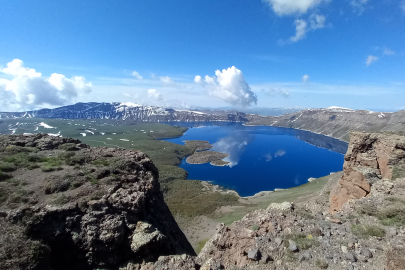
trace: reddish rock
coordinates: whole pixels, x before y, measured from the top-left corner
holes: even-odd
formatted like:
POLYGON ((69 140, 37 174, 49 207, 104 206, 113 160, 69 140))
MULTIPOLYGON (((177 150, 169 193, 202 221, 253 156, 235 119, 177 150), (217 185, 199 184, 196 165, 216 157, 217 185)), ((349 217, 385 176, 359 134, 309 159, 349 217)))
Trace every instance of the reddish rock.
POLYGON ((380 134, 373 133, 351 132, 350 137, 350 142, 348 150, 345 156, 344 168, 344 174, 338 184, 332 190, 330 196, 330 207, 329 211, 332 213, 339 211, 346 202, 351 199, 358 199, 366 196, 370 193, 372 184, 382 179, 386 179, 391 180, 394 165, 404 165, 405 161, 403 153, 405 148, 405 137, 396 135, 380 134))

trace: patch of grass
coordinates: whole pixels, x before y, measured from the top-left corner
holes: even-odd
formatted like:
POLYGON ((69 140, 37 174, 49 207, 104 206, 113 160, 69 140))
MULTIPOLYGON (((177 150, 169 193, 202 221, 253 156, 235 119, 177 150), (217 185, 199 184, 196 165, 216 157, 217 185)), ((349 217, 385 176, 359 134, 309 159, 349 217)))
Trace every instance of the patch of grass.
POLYGON ((77 154, 74 152, 63 152, 59 154, 58 157, 59 159, 64 160, 71 158, 77 154))
POLYGON ((13 165, 15 164, 4 162, 0 162, 0 171, 7 172, 11 172, 16 170, 17 168, 17 166, 13 165))
POLYGON ((60 176, 49 176, 45 181, 46 185, 45 183, 44 190, 45 194, 51 194, 65 191, 69 189, 71 185, 69 179, 58 177, 60 176))
POLYGON ((392 180, 394 180, 398 178, 404 178, 405 176, 405 168, 404 166, 396 165, 393 167, 392 176, 392 180))
POLYGON ((60 166, 55 166, 48 164, 47 165, 41 166, 41 170, 44 172, 50 172, 63 170, 64 169, 60 166))
POLYGON ((360 238, 368 238, 372 236, 379 237, 384 237, 385 233, 384 229, 381 228, 375 225, 353 225, 351 228, 352 233, 360 238))
POLYGON ((318 259, 315 261, 315 265, 321 269, 327 269, 329 265, 328 264, 327 262, 319 259, 318 259))
POLYGON ((302 217, 307 220, 312 220, 316 218, 312 215, 312 214, 308 212, 303 209, 299 208, 301 209, 296 209, 294 212, 298 215, 302 217))
POLYGON ((61 195, 55 199, 52 203, 56 205, 61 205, 65 204, 69 202, 69 198, 63 194, 61 195))
POLYGON ((204 239, 200 241, 199 240, 198 245, 195 251, 197 255, 198 254, 199 254, 205 245, 208 241, 210 239, 204 239))
POLYGON ((98 159, 96 160, 91 162, 91 164, 92 164, 99 167, 104 166, 109 166, 110 164, 110 160, 106 159, 98 159))
POLYGON ((233 194, 223 194, 219 192, 202 192, 203 186, 200 181, 194 180, 175 180, 166 184, 165 192, 165 200, 173 214, 179 214, 185 216, 192 217, 200 215, 204 215, 211 216, 218 207, 228 205, 238 205, 238 197, 233 194))
POLYGON ((90 200, 97 200, 101 199, 104 195, 105 193, 101 191, 96 191, 98 192, 93 193, 90 198, 90 200))
POLYGON ((259 229, 259 225, 253 225, 251 228, 252 231, 257 231, 259 229))
POLYGON ((311 248, 311 247, 319 245, 319 242, 311 236, 303 234, 291 234, 286 236, 286 241, 284 241, 285 245, 289 246, 288 240, 292 240, 296 243, 298 248, 301 250, 305 250, 311 248))
POLYGON ((188 172, 185 170, 177 166, 169 165, 159 165, 158 163, 157 167, 159 172, 159 182, 161 183, 165 183, 176 180, 186 180, 188 176, 188 172))
POLYGON ((13 145, 8 145, 10 146, 5 147, 5 152, 10 153, 35 153, 39 151, 40 150, 34 147, 25 147, 13 145))
POLYGON ((405 225, 405 205, 400 203, 396 203, 396 204, 391 205, 382 209, 378 212, 377 216, 383 225, 388 226, 392 226, 399 225, 397 226, 405 225))
POLYGON ((375 216, 376 215, 378 211, 376 206, 373 204, 363 204, 357 208, 357 212, 360 214, 371 216, 375 216))

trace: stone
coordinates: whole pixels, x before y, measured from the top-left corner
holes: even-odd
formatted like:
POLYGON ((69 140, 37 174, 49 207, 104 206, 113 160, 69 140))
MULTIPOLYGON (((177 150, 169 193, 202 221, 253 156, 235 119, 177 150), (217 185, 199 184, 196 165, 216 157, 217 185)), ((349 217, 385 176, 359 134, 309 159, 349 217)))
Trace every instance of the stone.
POLYGON ((363 248, 362 250, 361 248, 360 254, 366 257, 367 258, 372 258, 373 256, 373 255, 369 249, 367 248, 363 248))
POLYGON ((343 253, 348 253, 348 248, 345 246, 341 246, 341 249, 343 253))
POLYGON ((289 240, 289 247, 288 247, 290 251, 295 252, 299 251, 298 250, 298 248, 296 244, 293 240, 289 240))
POLYGON ((393 227, 391 227, 387 229, 387 235, 393 237, 397 235, 397 229, 393 227))
POLYGON ((350 252, 349 252, 345 254, 345 259, 348 261, 352 262, 356 262, 357 260, 357 258, 350 252))
POLYGON ((267 253, 263 253, 265 254, 262 254, 260 261, 260 262, 265 264, 266 263, 273 260, 267 253))
POLYGON ((340 219, 329 219, 329 221, 337 224, 341 224, 342 223, 340 219))
POLYGON ((260 260, 260 251, 257 249, 250 249, 248 252, 248 258, 252 260, 256 261, 260 260))
POLYGON ((277 237, 276 239, 275 237, 274 243, 278 246, 280 246, 282 244, 283 240, 282 238, 277 237))

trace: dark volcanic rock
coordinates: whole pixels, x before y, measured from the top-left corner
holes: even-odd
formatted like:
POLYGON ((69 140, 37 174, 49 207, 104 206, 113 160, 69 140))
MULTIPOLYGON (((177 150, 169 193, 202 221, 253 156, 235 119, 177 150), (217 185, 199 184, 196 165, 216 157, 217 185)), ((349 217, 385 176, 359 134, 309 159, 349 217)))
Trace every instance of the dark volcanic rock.
MULTIPOLYGON (((158 180, 158 172, 152 161, 143 152, 106 148, 90 148, 86 147, 75 153, 85 156, 87 162, 107 157, 115 162, 109 169, 89 170, 86 174, 94 175, 94 179, 108 177, 110 172, 115 174, 112 183, 106 184, 107 190, 102 183, 93 184, 85 183, 73 190, 61 185, 57 185, 58 189, 54 189, 44 193, 41 189, 35 191, 41 199, 47 198, 52 199, 55 193, 61 194, 69 199, 58 204, 49 205, 46 201, 33 207, 25 204, 17 209, 8 209, 6 203, 1 206, 3 212, 7 211, 6 220, 11 223, 25 227, 25 235, 33 241, 37 241, 50 248, 49 256, 41 258, 48 261, 36 265, 49 265, 49 269, 82 269, 111 268, 116 269, 121 265, 130 262, 157 261, 159 256, 188 254, 195 255, 194 251, 175 221, 163 199, 158 180), (93 198, 86 195, 106 190, 99 198, 93 198)), ((6 149, 12 145, 22 147, 26 146, 35 147, 42 150, 63 151, 54 149, 65 143, 71 143, 80 144, 78 140, 40 135, 34 136, 0 136, 0 145, 6 149)), ((28 186, 37 186, 48 184, 39 177, 29 182, 28 186)), ((65 166, 63 170, 67 171, 71 168, 65 166)), ((69 180, 63 179, 64 183, 69 180)), ((77 173, 79 179, 81 174, 77 173)))

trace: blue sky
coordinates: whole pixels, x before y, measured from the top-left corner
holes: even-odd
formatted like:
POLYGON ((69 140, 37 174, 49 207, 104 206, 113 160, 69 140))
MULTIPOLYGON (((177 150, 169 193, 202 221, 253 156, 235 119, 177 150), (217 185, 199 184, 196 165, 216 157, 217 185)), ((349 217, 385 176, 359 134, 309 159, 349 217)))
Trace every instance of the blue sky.
POLYGON ((0 111, 34 109, 88 101, 107 102, 121 101, 183 108, 232 106, 238 108, 245 106, 272 107, 320 107, 337 106, 365 109, 398 110, 405 108, 405 0, 248 0, 196 1, 192 0, 82 1, 16 1, 1 1, 0 10, 0 111))

